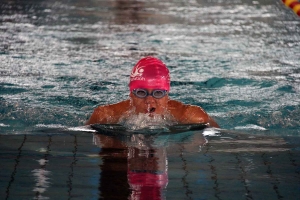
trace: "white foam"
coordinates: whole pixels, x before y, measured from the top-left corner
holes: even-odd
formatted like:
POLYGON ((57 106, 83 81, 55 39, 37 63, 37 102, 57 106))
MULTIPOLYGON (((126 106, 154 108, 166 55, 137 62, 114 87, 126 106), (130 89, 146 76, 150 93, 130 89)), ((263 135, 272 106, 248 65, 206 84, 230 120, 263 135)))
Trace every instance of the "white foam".
POLYGON ((35 127, 44 128, 56 128, 63 129, 71 131, 77 131, 92 132, 96 132, 96 130, 91 129, 90 126, 85 126, 73 127, 69 127, 59 124, 38 124, 34 126, 37 126, 35 127))
POLYGON ((66 128, 66 127, 60 124, 37 124, 34 126, 38 127, 43 128, 66 128))
POLYGON ((92 132, 98 132, 95 130, 91 129, 87 126, 82 126, 80 127, 74 127, 68 128, 68 130, 73 131, 77 131, 92 132))
POLYGON ((205 136, 219 136, 220 130, 221 129, 213 128, 208 128, 204 129, 204 130, 202 134, 205 136))
POLYGON ((10 125, 7 125, 3 123, 0 123, 0 127, 10 127, 10 125))
POLYGON ((257 125, 252 124, 248 124, 244 126, 238 126, 233 129, 242 130, 249 130, 253 129, 256 130, 260 130, 264 131, 268 129, 265 128, 257 125))
POLYGON ((128 129, 133 130, 137 130, 146 128, 153 129, 163 129, 167 127, 169 125, 171 125, 175 122, 173 122, 171 117, 167 115, 166 116, 158 115, 154 114, 153 116, 149 116, 149 114, 144 114, 141 113, 137 114, 133 114, 121 120, 120 123, 128 129))

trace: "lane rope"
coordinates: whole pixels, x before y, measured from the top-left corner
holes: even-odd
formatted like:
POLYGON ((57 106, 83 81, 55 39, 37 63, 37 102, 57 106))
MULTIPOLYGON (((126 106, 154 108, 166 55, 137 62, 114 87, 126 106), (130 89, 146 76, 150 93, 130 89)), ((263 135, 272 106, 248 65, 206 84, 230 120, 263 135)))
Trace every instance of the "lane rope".
POLYGON ((285 5, 287 7, 293 10, 294 13, 300 17, 300 2, 297 0, 282 0, 282 1, 285 5))

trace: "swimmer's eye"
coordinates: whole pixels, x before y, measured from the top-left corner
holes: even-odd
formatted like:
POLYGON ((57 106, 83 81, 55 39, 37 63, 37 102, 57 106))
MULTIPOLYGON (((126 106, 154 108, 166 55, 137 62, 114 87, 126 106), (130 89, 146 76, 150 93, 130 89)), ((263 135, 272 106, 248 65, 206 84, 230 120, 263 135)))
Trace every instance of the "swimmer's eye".
POLYGON ((165 96, 166 95, 166 91, 164 90, 153 90, 152 95, 153 97, 157 98, 161 98, 165 96))
POLYGON ((143 98, 147 96, 148 96, 148 92, 143 90, 136 90, 136 93, 135 93, 137 97, 143 98))
POLYGON ((140 98, 144 98, 148 96, 149 95, 153 96, 153 97, 158 99, 163 97, 167 94, 167 90, 163 90, 157 89, 153 90, 152 93, 149 93, 147 90, 143 89, 136 89, 132 91, 134 95, 140 98))

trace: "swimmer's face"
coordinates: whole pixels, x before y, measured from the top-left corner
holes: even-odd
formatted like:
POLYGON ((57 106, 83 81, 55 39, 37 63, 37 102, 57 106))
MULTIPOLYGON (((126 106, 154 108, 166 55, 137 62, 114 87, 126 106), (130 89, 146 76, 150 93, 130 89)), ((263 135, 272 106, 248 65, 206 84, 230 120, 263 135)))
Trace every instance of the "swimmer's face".
MULTIPOLYGON (((132 106, 135 108, 135 112, 138 113, 149 113, 150 116, 154 114, 163 114, 166 112, 169 99, 168 95, 166 94, 164 97, 160 98, 154 98, 153 96, 149 95, 143 98, 137 97, 132 91, 130 94, 132 106)), ((147 89, 148 93, 152 93, 153 89, 147 89)))

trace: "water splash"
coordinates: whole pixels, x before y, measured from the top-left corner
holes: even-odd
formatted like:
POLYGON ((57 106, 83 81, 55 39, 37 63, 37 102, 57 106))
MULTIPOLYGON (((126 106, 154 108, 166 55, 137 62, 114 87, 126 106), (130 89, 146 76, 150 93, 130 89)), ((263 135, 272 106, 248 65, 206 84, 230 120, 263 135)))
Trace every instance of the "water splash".
POLYGON ((233 129, 242 130, 246 130, 251 129, 263 131, 268 130, 266 128, 253 124, 248 124, 244 126, 237 126, 233 129))
POLYGON ((160 130, 158 129, 168 130, 168 126, 170 126, 176 124, 176 123, 171 115, 167 114, 165 115, 153 114, 150 116, 147 112, 146 114, 140 113, 138 114, 130 114, 129 116, 125 117, 120 120, 120 124, 121 124, 127 128, 127 129, 132 130, 146 129, 146 128, 150 130, 160 130))

